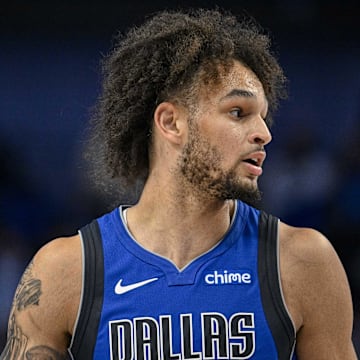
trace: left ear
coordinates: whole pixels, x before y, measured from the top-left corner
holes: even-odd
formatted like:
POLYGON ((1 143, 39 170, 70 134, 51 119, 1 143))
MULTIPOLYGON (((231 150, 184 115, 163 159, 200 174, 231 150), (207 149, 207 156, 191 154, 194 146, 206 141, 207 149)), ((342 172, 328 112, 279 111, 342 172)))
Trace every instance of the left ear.
POLYGON ((185 109, 178 105, 170 102, 162 102, 156 107, 154 114, 154 125, 155 127, 162 137, 166 138, 171 143, 179 145, 183 142, 184 137, 187 127, 187 117, 185 111, 185 109))

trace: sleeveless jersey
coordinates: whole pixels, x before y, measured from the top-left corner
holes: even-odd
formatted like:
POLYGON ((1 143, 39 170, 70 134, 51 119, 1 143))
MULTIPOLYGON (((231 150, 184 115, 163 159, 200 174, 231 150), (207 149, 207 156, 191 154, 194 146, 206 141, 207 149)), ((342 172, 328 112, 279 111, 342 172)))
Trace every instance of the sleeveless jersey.
POLYGON ((122 213, 123 207, 118 208, 96 220, 80 230, 83 246, 84 274, 82 298, 76 328, 69 351, 73 359, 88 360, 159 360, 226 359, 288 360, 295 359, 295 330, 283 300, 279 276, 278 253, 278 219, 237 200, 231 225, 223 239, 214 247, 194 260, 180 271, 171 261, 147 250, 138 244, 128 231, 122 213))

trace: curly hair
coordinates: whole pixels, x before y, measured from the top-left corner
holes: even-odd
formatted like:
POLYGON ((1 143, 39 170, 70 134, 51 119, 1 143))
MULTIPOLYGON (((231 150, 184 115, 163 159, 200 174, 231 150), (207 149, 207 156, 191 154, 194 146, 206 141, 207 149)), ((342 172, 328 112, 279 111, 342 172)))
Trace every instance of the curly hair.
POLYGON ((153 16, 142 25, 129 30, 125 36, 119 35, 112 50, 102 61, 103 84, 102 92, 96 105, 92 120, 92 149, 90 157, 96 165, 95 177, 100 184, 105 185, 106 176, 121 182, 122 186, 141 183, 146 179, 149 169, 149 147, 151 140, 152 117, 156 106, 162 101, 173 99, 187 102, 192 97, 185 94, 193 94, 198 82, 216 82, 219 75, 219 64, 226 66, 230 61, 239 60, 256 74, 263 86, 269 105, 270 114, 276 109, 279 99, 285 96, 285 76, 275 57, 270 50, 270 39, 253 19, 244 15, 240 20, 228 12, 217 10, 196 9, 185 11, 163 11, 153 16))

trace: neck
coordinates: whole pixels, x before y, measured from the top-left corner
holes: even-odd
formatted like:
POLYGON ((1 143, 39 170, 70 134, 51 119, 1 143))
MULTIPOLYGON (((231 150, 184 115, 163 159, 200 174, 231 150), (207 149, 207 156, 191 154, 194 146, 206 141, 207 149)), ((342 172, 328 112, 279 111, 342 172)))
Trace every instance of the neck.
POLYGON ((148 181, 138 203, 128 211, 128 227, 135 239, 143 246, 149 250, 169 259, 176 264, 178 268, 182 268, 195 258, 215 246, 223 237, 229 227, 234 205, 234 201, 225 201, 197 199, 193 196, 187 196, 182 190, 176 191, 165 186, 155 186, 148 181))

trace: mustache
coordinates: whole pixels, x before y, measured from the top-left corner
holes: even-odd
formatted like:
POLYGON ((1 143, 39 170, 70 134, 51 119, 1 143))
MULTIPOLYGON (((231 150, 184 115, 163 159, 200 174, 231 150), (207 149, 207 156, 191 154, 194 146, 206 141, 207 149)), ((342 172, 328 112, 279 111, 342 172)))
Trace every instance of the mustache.
POLYGON ((266 156, 266 151, 264 146, 257 146, 257 147, 246 153, 241 156, 245 157, 248 156, 256 152, 263 152, 266 156))

